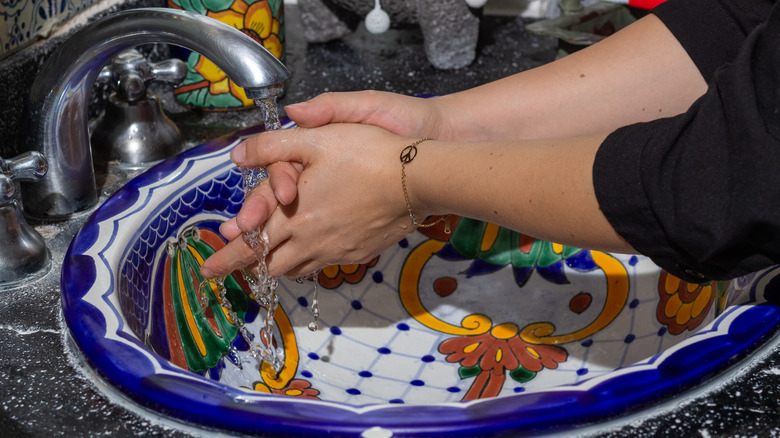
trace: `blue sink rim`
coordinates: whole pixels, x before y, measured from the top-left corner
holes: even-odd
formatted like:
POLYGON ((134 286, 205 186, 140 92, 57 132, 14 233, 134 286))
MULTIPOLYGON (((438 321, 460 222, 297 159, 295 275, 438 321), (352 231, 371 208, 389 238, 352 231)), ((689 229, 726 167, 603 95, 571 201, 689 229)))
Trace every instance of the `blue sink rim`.
MULTIPOLYGON (((306 400, 258 393, 225 386, 174 366, 152 352, 123 326, 120 310, 108 305, 113 314, 106 314, 83 299, 99 275, 109 275, 114 286, 113 272, 104 258, 94 258, 84 252, 96 242, 98 223, 110 224, 112 219, 126 215, 140 189, 159 182, 163 177, 191 161, 221 157, 220 166, 230 167, 228 152, 240 139, 258 132, 260 128, 254 127, 191 149, 148 170, 128 183, 95 211, 74 238, 65 256, 62 273, 63 314, 72 338, 89 365, 105 380, 136 403, 159 414, 202 426, 250 434, 279 435, 319 435, 326 433, 344 436, 359 436, 365 430, 377 426, 405 435, 471 436, 516 433, 522 431, 556 431, 604 420, 636 411, 649 404, 692 388, 720 373, 764 344, 780 328, 780 308, 773 304, 780 302, 780 267, 774 267, 739 280, 749 285, 749 303, 729 307, 712 323, 685 341, 645 361, 577 384, 549 391, 522 393, 511 396, 463 403, 354 406, 336 402, 306 400), (108 333, 107 318, 115 318, 121 322, 108 333)), ((109 287, 102 296, 105 301, 111 292, 109 287)))

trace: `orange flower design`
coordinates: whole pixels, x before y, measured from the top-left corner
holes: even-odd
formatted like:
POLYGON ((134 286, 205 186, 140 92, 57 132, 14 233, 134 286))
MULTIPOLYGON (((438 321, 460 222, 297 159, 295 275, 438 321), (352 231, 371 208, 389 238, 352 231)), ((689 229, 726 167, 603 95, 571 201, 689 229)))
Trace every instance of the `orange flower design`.
MULTIPOLYGON (((283 4, 278 0, 260 0, 250 4, 243 0, 224 0, 201 5, 206 15, 230 25, 246 34, 262 45, 280 60, 284 61, 283 39, 284 39, 281 19, 283 12, 283 4), (277 8, 277 15, 273 14, 273 8, 277 8)), ((194 103, 205 98, 218 103, 217 107, 227 104, 231 98, 234 102, 233 106, 254 106, 254 101, 246 97, 244 90, 231 81, 224 72, 211 61, 197 54, 193 54, 197 60, 188 62, 193 77, 188 79, 176 89, 176 94, 187 103, 194 103), (206 87, 211 98, 203 97, 201 93, 206 87)), ((181 8, 177 0, 169 0, 169 6, 181 8)), ((201 106, 207 106, 207 102, 201 102, 201 106)))
POLYGON ((256 391, 281 395, 315 400, 319 400, 319 391, 311 386, 310 382, 299 379, 295 379, 290 381, 286 387, 279 389, 272 389, 262 383, 256 383, 254 387, 256 391))
POLYGON ((711 283, 703 284, 688 283, 662 270, 657 289, 661 298, 657 308, 657 320, 667 326, 669 333, 675 335, 679 334, 686 330, 692 331, 698 327, 709 312, 715 297, 715 291, 711 283))
POLYGON ((510 370, 510 377, 523 383, 534 378, 537 373, 545 368, 556 369, 560 363, 567 359, 568 354, 563 348, 552 345, 538 345, 525 342, 518 334, 517 326, 511 323, 497 326, 488 332, 480 335, 466 336, 448 339, 440 344, 439 351, 447 356, 446 360, 452 363, 459 362, 462 367, 460 373, 462 377, 477 377, 463 400, 492 397, 498 395, 506 379, 506 372, 510 370))
POLYGON ((376 264, 378 260, 378 256, 365 264, 332 265, 324 267, 319 273, 317 279, 321 286, 329 289, 333 289, 339 286, 345 281, 352 284, 360 282, 364 277, 368 269, 376 264))

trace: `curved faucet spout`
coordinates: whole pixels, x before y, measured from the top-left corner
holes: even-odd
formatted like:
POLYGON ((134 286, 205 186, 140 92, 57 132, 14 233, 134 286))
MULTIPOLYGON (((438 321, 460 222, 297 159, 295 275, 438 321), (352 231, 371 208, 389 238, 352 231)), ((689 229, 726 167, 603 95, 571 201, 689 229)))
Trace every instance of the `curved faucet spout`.
POLYGON ((87 125, 87 113, 91 88, 103 65, 119 53, 142 44, 163 43, 181 46, 200 53, 220 67, 236 84, 244 88, 248 98, 257 99, 277 94, 291 74, 284 65, 260 44, 240 31, 224 23, 195 13, 163 8, 146 8, 125 11, 105 17, 83 28, 71 36, 47 61, 35 81, 30 93, 28 124, 28 149, 42 152, 48 158, 49 170, 47 177, 34 184, 23 184, 22 191, 25 211, 30 216, 42 218, 66 217, 74 213, 88 209, 98 201, 87 125))

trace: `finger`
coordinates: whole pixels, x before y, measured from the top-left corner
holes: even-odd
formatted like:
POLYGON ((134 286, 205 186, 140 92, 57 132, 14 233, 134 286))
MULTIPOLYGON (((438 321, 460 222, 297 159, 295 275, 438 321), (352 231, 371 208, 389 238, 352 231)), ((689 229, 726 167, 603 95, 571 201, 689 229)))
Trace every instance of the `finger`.
POLYGON ((289 271, 283 274, 286 278, 293 280, 297 280, 298 278, 305 277, 315 274, 326 266, 321 266, 318 262, 311 260, 307 260, 289 271))
POLYGON ((200 270, 202 275, 206 278, 224 277, 236 270, 241 269, 257 260, 255 253, 246 243, 243 238, 239 237, 230 241, 227 245, 212 255, 205 261, 200 270))
POLYGON ((308 259, 314 244, 312 243, 303 248, 298 249, 296 243, 291 241, 292 234, 291 230, 297 229, 292 223, 290 216, 294 218, 298 200, 296 198, 295 202, 288 206, 281 207, 274 212, 265 224, 263 230, 263 236, 270 250, 266 257, 266 261, 270 275, 279 276, 283 274, 308 259))
POLYGON ((219 230, 220 234, 228 241, 233 240, 241 234, 241 230, 239 229, 235 218, 231 218, 220 225, 219 230))
POLYGON ((258 229, 269 217, 279 204, 269 182, 263 182, 254 188, 246 198, 236 217, 236 224, 240 232, 247 233, 258 229))
POLYGON ((297 188, 298 176, 303 169, 301 163, 294 163, 283 162, 273 164, 267 168, 269 175, 270 184, 276 198, 280 204, 287 205, 291 203, 297 195, 297 188))
POLYGON ((359 92, 324 93, 308 101, 286 106, 285 110, 288 116, 300 126, 306 128, 313 128, 336 122, 351 122, 358 123, 365 122, 376 109, 383 97, 382 92, 372 91, 361 91, 359 92))
POLYGON ((285 276, 293 278, 310 273, 317 269, 306 272, 301 271, 298 267, 307 267, 317 265, 312 260, 301 256, 303 252, 296 249, 296 245, 288 240, 276 246, 266 257, 266 263, 269 275, 274 277, 285 276))
POLYGON ((236 165, 250 168, 267 167, 274 163, 285 162, 299 162, 306 167, 311 149, 306 140, 301 138, 307 130, 298 128, 267 131, 256 135, 240 143, 234 147, 230 154, 231 159, 236 165))

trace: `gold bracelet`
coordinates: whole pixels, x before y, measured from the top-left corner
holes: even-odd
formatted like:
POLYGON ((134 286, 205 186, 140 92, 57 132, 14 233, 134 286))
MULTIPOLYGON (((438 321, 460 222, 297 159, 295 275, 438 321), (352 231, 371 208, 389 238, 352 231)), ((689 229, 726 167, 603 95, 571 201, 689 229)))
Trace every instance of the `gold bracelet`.
POLYGON ((406 206, 413 224, 414 228, 428 228, 445 221, 444 233, 451 234, 449 215, 441 216, 435 221, 428 223, 419 223, 413 213, 411 204, 406 184, 406 180, 405 165, 411 162, 417 156, 417 146, 424 142, 424 141, 433 140, 432 138, 423 138, 407 146, 403 149, 400 155, 401 167, 401 182, 406 206))

